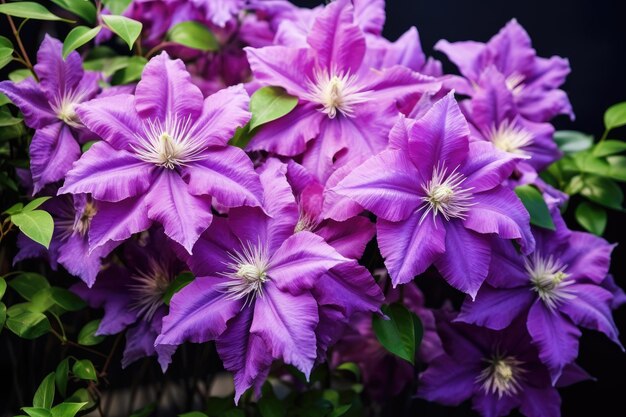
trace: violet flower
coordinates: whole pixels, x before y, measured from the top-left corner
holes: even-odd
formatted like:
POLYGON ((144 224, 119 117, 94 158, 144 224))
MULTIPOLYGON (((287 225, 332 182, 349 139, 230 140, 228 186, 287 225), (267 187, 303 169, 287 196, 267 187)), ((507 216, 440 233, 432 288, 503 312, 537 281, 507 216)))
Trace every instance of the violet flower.
POLYGON ((261 170, 260 177, 266 193, 266 215, 260 209, 242 207, 229 210, 228 218, 216 217, 207 231, 198 242, 187 262, 197 278, 172 298, 170 312, 163 320, 163 331, 156 341, 157 349, 170 348, 186 341, 198 343, 215 340, 225 368, 234 373, 236 400, 250 387, 260 388, 268 373, 272 361, 279 359, 295 366, 308 376, 318 356, 318 337, 316 333, 320 319, 320 304, 337 304, 345 310, 366 311, 378 311, 382 296, 371 275, 354 261, 344 257, 319 236, 307 231, 295 232, 298 216, 298 210, 294 197, 285 177, 287 167, 271 159, 261 170), (341 267, 340 282, 325 284, 338 290, 321 300, 316 299, 315 291, 323 281, 332 281, 328 274, 334 267, 341 267))
MULTIPOLYGON (((427 400, 451 406, 455 406, 470 398, 474 409, 483 417, 496 417, 508 415, 516 407, 526 417, 560 417, 560 397, 556 388, 552 386, 548 372, 539 360, 536 349, 525 330, 523 323, 515 322, 508 329, 498 332, 483 328, 450 322, 437 316, 437 326, 445 353, 433 360, 427 370, 421 374, 418 396, 427 400)), ((558 381, 558 386, 563 387, 591 378, 586 372, 576 365, 570 365, 558 381)))
POLYGON ((354 9, 349 0, 338 0, 326 6, 316 19, 307 39, 309 47, 272 46, 258 49, 246 48, 253 74, 260 84, 284 87, 288 93, 297 97, 299 102, 295 109, 285 116, 260 128, 249 144, 250 150, 263 150, 286 156, 302 155, 302 164, 324 183, 336 168, 363 155, 370 156, 384 149, 387 143, 387 136, 399 109, 410 109, 425 91, 439 91, 440 85, 431 78, 414 72, 405 67, 397 66, 381 71, 371 70, 364 61, 367 48, 364 34, 355 21, 354 9))
POLYGON ((472 96, 476 91, 475 85, 480 79, 484 70, 493 66, 504 75, 507 88, 512 92, 518 110, 523 117, 535 122, 545 122, 560 114, 568 115, 573 120, 574 114, 566 93, 558 88, 563 84, 570 71, 569 62, 561 57, 540 58, 532 47, 530 37, 514 18, 496 35, 486 43, 469 41, 450 43, 444 39, 435 44, 435 49, 445 53, 458 68, 465 79, 458 79, 454 86, 458 92, 472 96))
POLYGON ((468 126, 451 92, 438 102, 419 120, 400 119, 390 134, 390 145, 388 149, 369 159, 345 177, 332 191, 350 198, 378 216, 377 227, 378 243, 394 285, 407 283, 434 263, 441 274, 455 288, 474 296, 487 275, 491 256, 490 235, 495 234, 504 239, 517 239, 526 254, 534 249, 534 241, 530 230, 528 213, 513 191, 500 185, 511 173, 515 165, 515 158, 482 141, 470 142, 468 126))
POLYGON ((618 332, 611 314, 613 294, 601 285, 607 275, 610 263, 610 256, 613 246, 602 239, 587 233, 568 231, 557 213, 555 218, 556 232, 535 228, 534 233, 537 244, 535 252, 526 256, 519 254, 509 242, 502 241, 494 242, 489 276, 485 285, 479 291, 474 302, 467 299, 457 320, 498 330, 506 327, 517 317, 522 316, 533 342, 538 348, 540 358, 549 369, 553 382, 557 381, 566 366, 574 361, 578 355, 578 340, 581 334, 577 326, 601 331, 621 347, 618 337, 618 332))
POLYGON ((83 71, 81 58, 76 51, 71 52, 65 60, 62 56, 62 43, 46 34, 37 54, 37 64, 33 67, 40 81, 38 84, 31 76, 18 83, 10 81, 0 82, 0 92, 5 94, 20 108, 27 126, 36 130, 30 145, 30 166, 33 182, 33 194, 37 194, 45 185, 61 180, 71 168, 73 163, 81 156, 81 150, 78 141, 82 126, 76 114, 77 105, 94 97, 99 90, 98 81, 100 77, 97 73, 83 71))
POLYGON ((108 242, 125 240, 133 234, 148 229, 153 222, 162 223, 166 235, 183 246, 190 253, 195 242, 212 222, 211 203, 213 198, 226 207, 247 205, 260 206, 262 197, 261 185, 250 160, 241 149, 226 145, 236 128, 245 124, 251 116, 247 110, 249 98, 241 85, 226 89, 204 99, 199 89, 190 82, 190 77, 181 60, 171 61, 166 53, 162 53, 147 64, 134 95, 124 94, 94 100, 78 107, 77 112, 85 125, 103 138, 86 152, 68 173, 65 184, 59 193, 90 193, 99 203, 99 210, 93 221, 89 236, 91 249, 96 248, 108 242))

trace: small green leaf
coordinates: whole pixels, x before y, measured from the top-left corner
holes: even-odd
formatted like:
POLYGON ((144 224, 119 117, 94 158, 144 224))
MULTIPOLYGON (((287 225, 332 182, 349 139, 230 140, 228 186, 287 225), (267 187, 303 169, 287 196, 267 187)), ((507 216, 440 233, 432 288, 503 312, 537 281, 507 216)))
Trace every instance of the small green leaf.
POLYGON ((81 0, 51 0, 56 4, 66 10, 80 17, 86 21, 91 24, 95 24, 97 11, 95 5, 91 1, 81 0))
POLYGON ((11 221, 28 237, 34 241, 41 244, 47 249, 51 241, 54 228, 54 223, 50 214, 42 210, 35 210, 33 211, 19 213, 11 216, 11 221))
POLYGON ((607 131, 619 127, 626 125, 626 102, 622 102, 614 105, 610 107, 606 111, 604 115, 604 121, 605 127, 607 131))
POLYGON ((359 367, 356 363, 352 362, 345 362, 338 366, 336 369, 340 371, 346 371, 352 373, 355 377, 357 382, 360 381, 361 377, 361 372, 359 367))
POLYGON ((9 73, 8 78, 12 81, 16 83, 20 82, 28 78, 33 77, 33 76, 32 72, 28 69, 18 69, 9 73))
POLYGON ((43 313, 49 310, 55 304, 51 296, 52 288, 42 288, 33 296, 30 302, 27 306, 28 311, 39 313, 43 313))
POLYGON ((67 392, 67 386, 69 370, 69 358, 65 358, 58 364, 55 373, 55 384, 57 389, 64 398, 67 392))
POLYGON ((64 402, 71 403, 84 403, 82 410, 87 409, 95 407, 95 403, 88 391, 84 388, 79 388, 69 397, 64 402))
POLYGON ((219 49, 219 45, 213 33, 205 26, 199 22, 191 21, 186 21, 179 23, 170 29, 166 38, 173 42, 187 47, 204 51, 216 51, 219 49))
POLYGON ((39 386, 34 395, 33 402, 33 406, 47 409, 51 408, 53 403, 55 391, 55 387, 54 383, 55 379, 55 374, 56 373, 52 372, 45 377, 39 386))
POLYGON ((5 114, 1 114, 0 117, 0 127, 7 127, 17 125, 23 122, 23 119, 18 117, 14 117, 10 115, 5 114))
POLYGON ((99 327, 101 319, 97 319, 89 322, 80 330, 78 337, 78 343, 82 345, 89 346, 96 345, 100 343, 105 340, 105 336, 95 334, 99 327))
POLYGON ((6 326, 17 335, 25 339, 34 339, 47 333, 51 329, 50 324, 47 318, 44 314, 41 313, 25 312, 9 317, 6 322, 6 326))
POLYGON ((6 320, 7 314, 7 310, 6 305, 2 302, 0 302, 0 332, 1 332, 6 320))
POLYGON ((194 275, 190 272, 183 272, 176 277, 170 284, 163 296, 163 300, 165 304, 169 305, 173 295, 179 291, 194 280, 194 275))
POLYGON ((74 364, 72 368, 72 373, 80 379, 87 380, 92 380, 96 381, 97 377, 95 369, 91 361, 86 359, 81 360, 77 360, 74 364))
POLYGON ((86 402, 71 403, 69 402, 64 402, 59 404, 51 409, 52 417, 73 417, 88 403, 86 402))
POLYGON ((38 208, 42 204, 51 198, 51 197, 47 196, 46 197, 42 197, 35 199, 30 202, 23 208, 22 212, 29 212, 34 210, 38 208))
POLYGON ((58 287, 52 287, 51 290, 51 297, 55 304, 67 311, 78 311, 86 307, 86 303, 78 296, 72 292, 66 289, 58 287))
POLYGON ((143 57, 135 56, 130 58, 125 62, 125 66, 114 73, 111 80, 112 85, 122 85, 131 83, 140 79, 144 68, 148 61, 143 57))
POLYGON ((601 157, 605 156, 612 155, 626 151, 626 142, 615 140, 607 140, 598 143, 594 146, 592 151, 593 155, 597 157, 601 157))
POLYGON ((142 23, 132 19, 123 16, 113 15, 100 15, 106 25, 115 33, 127 43, 131 50, 134 43, 141 33, 142 27, 142 23))
POLYGON ((101 28, 100 26, 95 27, 91 28, 84 26, 77 26, 68 34, 64 41, 63 46, 63 57, 64 59, 73 51, 89 42, 96 37, 96 35, 100 32, 101 28))
POLYGON ((582 202, 576 209, 575 214, 578 223, 588 231, 601 237, 605 230, 607 223, 607 214, 605 209, 594 204, 586 202, 582 202))
POLYGON ((112 14, 118 15, 123 13, 128 7, 132 0, 102 0, 102 2, 112 14))
POLYGON ((51 412, 47 409, 39 407, 22 407, 21 410, 25 412, 28 416, 33 417, 50 417, 52 416, 51 412))
POLYGON ((592 146, 594 140, 593 136, 577 131, 564 130, 562 131, 556 131, 554 135, 554 139, 560 150, 566 154, 570 154, 579 152, 588 149, 592 146))
POLYGON ((395 303, 391 305, 386 305, 382 307, 382 312, 390 319, 386 320, 375 313, 372 324, 378 341, 390 352, 403 359, 413 364, 415 357, 415 327, 412 313, 399 303, 395 303))
POLYGON ((8 209, 3 212, 3 214, 11 215, 19 213, 23 210, 24 206, 22 203, 16 203, 8 209))
POLYGON ((345 405, 341 405, 334 409, 333 410, 328 416, 329 417, 339 417, 344 415, 349 411, 352 406, 352 404, 343 404, 345 405))
POLYGON ((614 155, 606 158, 609 168, 607 175, 609 177, 619 181, 626 181, 626 157, 619 155, 614 155))
POLYGON ((244 149, 252 138, 249 127, 249 122, 245 125, 237 128, 233 137, 229 140, 229 144, 233 146, 240 147, 238 148, 244 149))
POLYGON ((89 141, 82 145, 81 149, 83 153, 87 152, 93 145, 94 144, 98 142, 97 140, 91 140, 93 141, 89 141))
MULTIPOLYGON (((2 106, 6 104, 11 103, 11 100, 5 95, 1 93, 0 94, 0 106, 2 106)), ((8 39, 4 37, 0 37, 0 39, 6 39, 8 42, 8 39)))
POLYGON ((61 18, 53 14, 46 8, 40 4, 35 2, 25 2, 19 2, 0 4, 0 13, 16 17, 39 20, 63 21, 73 23, 73 21, 61 18))
POLYGON ((23 272, 9 281, 8 285, 25 299, 30 301, 41 289, 51 287, 45 277, 36 273, 28 272, 23 272))
POLYGON ((596 176, 588 176, 584 178, 584 186, 580 192, 584 196, 590 200, 606 207, 618 210, 622 210, 622 204, 624 197, 622 190, 615 182, 609 179, 596 176))
POLYGON ((250 131, 259 126, 284 116, 293 110, 296 106, 298 102, 298 98, 290 95, 281 87, 266 86, 256 91, 252 96, 250 100, 250 110, 252 114, 250 122, 250 131))
POLYGON ((530 185, 523 185, 515 188, 515 192, 522 202, 530 215, 530 223, 536 226, 552 230, 555 230, 555 226, 552 219, 550 212, 541 193, 534 187, 530 185))
MULTIPOLYGON (((14 48, 12 42, 7 38, 3 36, 0 36, 0 69, 12 61, 13 57, 14 48)), ((1 105, 6 103, 1 103, 1 105)))
POLYGON ((7 286, 5 279, 2 277, 0 277, 0 300, 2 299, 5 293, 7 286))

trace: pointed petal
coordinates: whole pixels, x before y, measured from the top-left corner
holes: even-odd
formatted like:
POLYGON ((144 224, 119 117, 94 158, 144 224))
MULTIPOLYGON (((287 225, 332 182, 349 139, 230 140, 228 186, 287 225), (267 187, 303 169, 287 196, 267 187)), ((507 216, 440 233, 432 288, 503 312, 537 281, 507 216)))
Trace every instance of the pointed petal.
POLYGON ((228 220, 223 217, 214 217, 209 228, 198 240, 194 246, 193 255, 190 256, 185 250, 177 251, 179 256, 185 261, 193 273, 197 276, 215 276, 216 274, 223 273, 226 265, 232 261, 229 255, 232 251, 239 251, 241 243, 231 231, 228 225, 228 220))
POLYGON ((461 166, 460 170, 466 177, 463 187, 472 188, 472 192, 476 193, 489 190, 503 183, 512 173, 518 161, 513 154, 503 152, 495 148, 491 143, 484 141, 475 141, 470 143, 469 148, 469 153, 465 164, 461 166))
POLYGON ((67 173, 66 179, 63 187, 59 190, 59 194, 71 193, 75 194, 82 193, 91 193, 94 199, 111 202, 115 202, 144 193, 150 188, 158 168, 154 165, 143 162, 127 151, 115 149, 105 142, 101 141, 94 144, 75 164, 72 170, 67 173))
POLYGON ((143 320, 139 320, 137 324, 126 331, 126 342, 122 359, 122 368, 126 368, 131 364, 139 359, 153 355, 156 353, 154 345, 154 341, 158 335, 151 327, 151 322, 143 320))
POLYGON ((280 46, 269 46, 262 48, 245 48, 252 72, 257 80, 264 85, 277 86, 285 88, 289 94, 301 97, 308 95, 305 80, 313 78, 312 69, 313 61, 308 48, 295 48, 280 46))
POLYGON ((420 225, 421 212, 411 214, 405 221, 395 222, 389 222, 385 220, 379 219, 377 224, 378 244, 394 286, 412 281, 415 276, 423 272, 445 252, 446 229, 439 216, 433 220, 429 215, 420 225))
POLYGON ((493 66, 489 66, 481 75, 478 84, 480 87, 473 96, 471 101, 472 115, 472 121, 478 126, 483 129, 488 129, 497 128, 503 121, 512 119, 516 114, 516 109, 513 95, 506 85, 505 76, 493 66))
POLYGON ((503 73, 508 76, 515 73, 526 74, 530 72, 536 56, 536 53, 531 44, 531 40, 528 34, 516 20, 512 19, 487 44, 487 48, 491 54, 495 66, 503 73))
POLYGON ((520 407, 520 412, 529 417, 561 417, 561 399, 557 389, 549 386, 537 387, 526 385, 521 393, 522 397, 522 401, 520 407))
POLYGON ((371 240, 375 234, 375 228, 373 223, 367 218, 363 216, 357 216, 342 222, 338 222, 330 220, 314 231, 315 233, 323 237, 326 242, 337 250, 344 257, 355 259, 360 259, 367 245, 371 240))
POLYGON ((381 35, 385 21, 385 0, 354 0, 354 10, 355 20, 363 31, 364 32, 376 35, 381 35))
POLYGON ((458 405, 472 396, 475 384, 475 380, 479 373, 480 369, 458 363, 446 354, 442 354, 433 361, 429 366, 427 370, 420 375, 420 383, 418 389, 417 396, 426 400, 440 403, 446 405, 458 405))
POLYGON ((491 393, 485 394, 484 390, 480 390, 478 394, 473 397, 472 402, 472 408, 478 412, 482 416, 488 417, 505 416, 509 415, 513 409, 519 406, 521 401, 517 395, 505 395, 500 398, 497 394, 491 393))
POLYGON ((78 234, 73 234, 63 243, 59 249, 60 255, 57 261, 65 267, 70 274, 77 276, 90 287, 94 284, 101 267, 101 258, 107 255, 113 249, 109 247, 101 247, 90 253, 89 250, 88 239, 78 234))
POLYGON ((42 89, 50 100, 54 98, 61 99, 64 94, 69 92, 77 86, 83 76, 83 70, 80 55, 75 51, 69 54, 67 58, 63 59, 62 52, 63 46, 60 41, 46 34, 37 53, 37 63, 34 68, 40 80, 40 84, 42 89))
POLYGON ((494 238, 491 245, 492 253, 489 274, 487 280, 488 283, 497 288, 515 288, 528 285, 530 279, 525 268, 525 257, 517 251, 512 242, 494 238))
POLYGON ((523 314, 526 314, 529 308, 536 297, 535 294, 526 287, 510 289, 497 289, 487 284, 481 286, 474 302, 467 297, 463 304, 461 310, 455 321, 458 321, 485 327, 496 330, 501 330, 509 326, 514 319, 523 314))
POLYGON ((462 74, 471 80, 478 80, 480 73, 479 57, 484 51, 487 46, 483 43, 472 41, 457 42, 451 43, 446 40, 441 40, 435 45, 434 49, 443 53, 457 66, 462 74))
POLYGON ((32 78, 28 78, 18 83, 7 81, 0 82, 0 92, 6 95, 20 110, 24 116, 26 125, 34 129, 40 129, 59 120, 52 110, 47 98, 42 91, 40 85, 32 78))
POLYGON ((610 244, 605 240, 589 233, 579 232, 572 232, 569 241, 569 245, 561 257, 561 261, 567 265, 567 271, 571 279, 576 280, 586 279, 598 283, 602 282, 608 274, 611 261, 611 253, 615 246, 610 244))

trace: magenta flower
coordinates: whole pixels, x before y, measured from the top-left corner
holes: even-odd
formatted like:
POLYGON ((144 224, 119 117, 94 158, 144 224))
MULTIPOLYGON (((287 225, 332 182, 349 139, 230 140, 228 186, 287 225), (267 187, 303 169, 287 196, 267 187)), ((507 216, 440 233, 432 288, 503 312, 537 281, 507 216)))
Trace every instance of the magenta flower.
POLYGON ((487 44, 471 41, 450 43, 441 39, 434 48, 444 53, 458 68, 465 79, 458 79, 454 85, 458 92, 472 96, 477 92, 473 83, 477 83, 486 69, 493 66, 505 77, 506 86, 513 94, 519 113, 524 117, 535 122, 545 122, 560 114, 569 115, 573 120, 574 114, 566 93, 558 88, 563 84, 570 71, 569 61, 555 55, 549 59, 537 57, 536 52, 532 47, 530 37, 514 18, 496 35, 487 44))
POLYGON ((399 110, 409 110, 425 91, 439 91, 440 84, 431 78, 414 72, 405 67, 397 66, 381 71, 372 71, 364 60, 367 49, 364 33, 355 22, 354 9, 349 0, 339 0, 328 5, 317 17, 307 39, 308 47, 272 46, 258 49, 246 48, 252 71, 257 81, 263 85, 281 86, 300 100, 294 110, 284 117, 259 128, 249 145, 250 150, 263 150, 286 156, 302 155, 302 164, 320 180, 324 183, 336 168, 362 155, 371 156, 385 148, 389 131, 399 110))
POLYGON ((183 246, 190 253, 195 242, 212 222, 211 203, 213 198, 226 207, 261 205, 262 191, 258 177, 247 155, 240 149, 226 145, 236 128, 245 124, 250 118, 247 108, 249 98, 241 85, 226 89, 204 99, 199 89, 190 82, 190 77, 180 60, 171 61, 165 52, 147 63, 134 95, 124 94, 97 99, 78 107, 77 112, 85 125, 104 139, 91 147, 74 166, 67 176, 65 184, 59 193, 90 193, 98 202, 99 211, 93 220, 89 236, 91 249, 96 248, 108 242, 125 240, 133 234, 148 229, 153 222, 162 223, 166 235, 183 246))
POLYGON ((173 297, 170 312, 163 320, 163 330, 157 341, 157 350, 178 345, 186 341, 198 343, 216 339, 218 352, 226 368, 234 373, 236 400, 250 387, 260 388, 268 373, 271 364, 276 358, 295 366, 308 376, 317 358, 318 342, 323 349, 327 342, 320 342, 317 327, 322 327, 320 310, 325 305, 338 305, 345 311, 378 311, 382 296, 371 275, 354 261, 344 257, 317 235, 307 231, 296 231, 298 209, 285 175, 287 167, 272 159, 262 167, 260 177, 266 193, 266 215, 258 208, 237 208, 229 210, 228 218, 216 218, 197 244, 187 262, 197 278, 173 297), (325 298, 317 299, 316 293, 322 283, 335 290, 325 298), (341 268, 336 275, 339 282, 331 283, 334 277, 328 273, 335 268, 341 268), (368 292, 371 287, 377 291, 368 292))
POLYGON ((578 355, 578 340, 581 334, 577 326, 601 331, 621 347, 618 337, 618 332, 611 314, 613 294, 601 285, 607 276, 613 246, 602 239, 591 234, 567 230, 561 219, 556 218, 557 229, 554 233, 543 229, 535 229, 536 251, 528 256, 520 255, 509 242, 502 241, 494 243, 489 276, 486 284, 479 291, 474 302, 467 299, 457 320, 488 327, 497 330, 505 328, 517 317, 522 316, 532 339, 539 351, 539 356, 549 369, 553 382, 557 381, 566 366, 574 361, 578 355))
POLYGON ((534 242, 529 225, 529 215, 513 191, 499 185, 512 173, 516 160, 483 141, 469 142, 469 129, 451 92, 438 102, 419 120, 400 119, 390 134, 390 145, 388 149, 366 161, 340 181, 333 191, 349 197, 378 216, 377 227, 378 243, 394 285, 407 283, 434 263, 445 279, 455 288, 474 296, 487 275, 491 255, 490 235, 495 234, 504 239, 517 239, 526 253, 532 251, 534 242))
MULTIPOLYGON (((474 409, 483 417, 497 417, 509 415, 513 409, 518 408, 523 415, 529 417, 560 417, 560 397, 556 388, 552 386, 548 372, 538 359, 537 352, 522 324, 515 322, 507 329, 499 332, 469 325, 452 323, 438 315, 437 320, 437 328, 442 341, 445 353, 433 360, 426 371, 420 375, 419 397, 446 405, 455 406, 470 398, 474 409)), ((591 378, 586 372, 576 365, 570 365, 558 381, 559 388, 591 378)))
POLYGON ((62 43, 46 34, 37 54, 37 64, 34 69, 40 81, 39 83, 30 77, 18 83, 7 81, 0 82, 0 91, 8 96, 20 109, 23 114, 26 125, 36 130, 30 145, 30 166, 33 182, 33 194, 37 193, 46 185, 63 179, 74 163, 82 154, 78 143, 79 135, 84 129, 76 114, 77 105, 94 97, 99 90, 98 81, 100 76, 96 73, 83 71, 81 58, 77 52, 70 53, 66 59, 62 59, 62 43))

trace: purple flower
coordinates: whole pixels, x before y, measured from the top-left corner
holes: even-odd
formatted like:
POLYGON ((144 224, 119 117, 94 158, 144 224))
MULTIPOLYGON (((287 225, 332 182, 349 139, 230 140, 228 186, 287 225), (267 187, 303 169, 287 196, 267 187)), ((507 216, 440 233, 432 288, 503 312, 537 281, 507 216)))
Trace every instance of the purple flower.
POLYGON ((536 251, 527 256, 518 253, 509 242, 502 241, 494 242, 489 276, 486 284, 479 291, 474 302, 467 299, 457 320, 498 330, 507 326, 517 317, 523 317, 533 342, 538 348, 540 358, 549 368, 553 382, 557 381, 564 368, 575 360, 578 354, 578 340, 581 334, 577 326, 601 331, 619 345, 618 332, 611 314, 613 294, 601 285, 607 275, 613 246, 602 239, 587 233, 568 231, 559 216, 554 218, 557 228, 554 232, 535 228, 536 251))
POLYGON ((299 102, 295 109, 284 117, 259 128, 249 145, 250 150, 264 150, 285 156, 302 155, 302 164, 324 183, 336 168, 362 156, 371 156, 385 148, 389 131, 399 110, 409 110, 425 91, 439 91, 440 85, 431 78, 414 72, 405 67, 397 66, 381 71, 372 71, 363 60, 367 50, 364 33, 355 22, 354 9, 349 0, 339 0, 328 5, 317 17, 307 39, 308 47, 272 46, 258 49, 246 48, 253 74, 260 84, 284 87, 292 95, 298 97, 299 102))
POLYGON ((116 334, 126 329, 126 345, 122 360, 122 367, 126 367, 138 359, 158 354, 160 363, 168 364, 174 349, 161 349, 158 353, 155 349, 154 342, 161 330, 162 317, 168 312, 163 300, 165 293, 174 279, 183 269, 183 265, 168 247, 168 243, 161 229, 152 231, 141 235, 138 239, 126 242, 122 255, 122 259, 128 267, 123 267, 112 263, 100 273, 94 286, 90 288, 81 283, 74 285, 71 289, 88 303, 91 308, 104 308, 104 315, 95 335, 109 335, 116 334))
POLYGON ((495 234, 504 239, 517 239, 526 253, 533 250, 534 244, 529 225, 529 216, 522 204, 512 191, 500 185, 511 174, 516 162, 514 158, 481 141, 470 142, 468 126, 451 93, 437 102, 420 120, 400 119, 390 134, 390 145, 388 149, 371 158, 355 169, 332 190, 336 193, 347 196, 378 216, 377 227, 378 243, 394 285, 407 283, 434 263, 446 280, 455 288, 474 296, 487 275, 491 255, 489 235, 495 234))
MULTIPOLYGON (((552 386, 548 372, 538 359, 536 350, 522 324, 517 322, 507 329, 500 332, 463 324, 454 324, 437 316, 437 326, 445 353, 433 360, 427 370, 421 375, 418 396, 427 400, 453 406, 471 398, 474 409, 484 417, 496 417, 508 415, 513 409, 518 408, 522 414, 528 417, 560 417, 560 397, 556 388, 552 386)), ((586 372, 576 365, 570 365, 559 381, 559 386, 565 386, 590 378, 586 372)))
POLYGON ((95 144, 76 163, 67 176, 65 184, 59 193, 90 193, 99 203, 99 210, 93 221, 89 236, 91 249, 96 248, 108 242, 125 240, 133 234, 148 229, 153 222, 162 223, 166 235, 183 246, 190 253, 195 242, 212 222, 211 203, 213 198, 226 207, 261 205, 262 191, 259 180, 247 155, 240 149, 226 145, 236 128, 245 124, 251 116, 247 110, 249 98, 241 85, 223 90, 204 99, 199 89, 190 82, 190 77, 180 60, 171 61, 165 52, 147 63, 134 95, 124 94, 92 100, 76 109, 84 125, 105 139, 95 144))
POLYGON ((206 19, 219 27, 223 27, 235 17, 243 10, 247 0, 190 0, 194 5, 204 12, 206 19))
POLYGON ((34 69, 40 81, 39 83, 30 77, 18 83, 7 81, 0 82, 0 91, 8 96, 20 109, 24 116, 26 125, 36 130, 30 145, 30 165, 34 188, 33 194, 37 193, 46 185, 63 179, 81 153, 78 138, 82 126, 76 114, 77 105, 94 97, 99 89, 98 83, 99 74, 83 71, 81 58, 77 52, 70 53, 66 59, 62 59, 62 43, 46 34, 37 54, 37 64, 34 69))
POLYGON ((465 79, 459 79, 454 85, 458 92, 472 96, 477 92, 473 83, 477 83, 486 69, 493 66, 505 77, 505 84, 512 93, 519 112, 523 117, 535 122, 545 122, 560 114, 568 115, 573 119, 574 115, 566 93, 558 88, 563 84, 570 71, 569 62, 565 59, 555 56, 548 59, 537 57, 536 52, 532 47, 530 37, 514 18, 496 35, 487 44, 471 41, 450 43, 442 39, 434 48, 444 53, 456 65, 465 79))
POLYGON ((271 364, 276 358, 295 366, 308 376, 317 358, 318 342, 323 350, 333 337, 320 343, 317 329, 330 310, 322 318, 319 310, 326 305, 337 305, 344 311, 378 311, 382 296, 370 273, 354 261, 342 256, 319 236, 307 231, 295 231, 298 220, 298 210, 294 197, 285 177, 287 167, 271 159, 261 170, 260 177, 266 193, 266 214, 258 208, 230 208, 227 218, 216 218, 194 248, 194 254, 186 260, 197 278, 173 297, 170 312, 163 320, 163 330, 157 341, 157 348, 175 346, 187 341, 198 343, 216 339, 218 352, 226 368, 234 373, 236 401, 251 385, 258 389, 267 376, 271 364), (317 294, 322 285, 332 290, 333 294, 317 294), (332 275, 333 268, 340 268, 336 275, 332 275))

